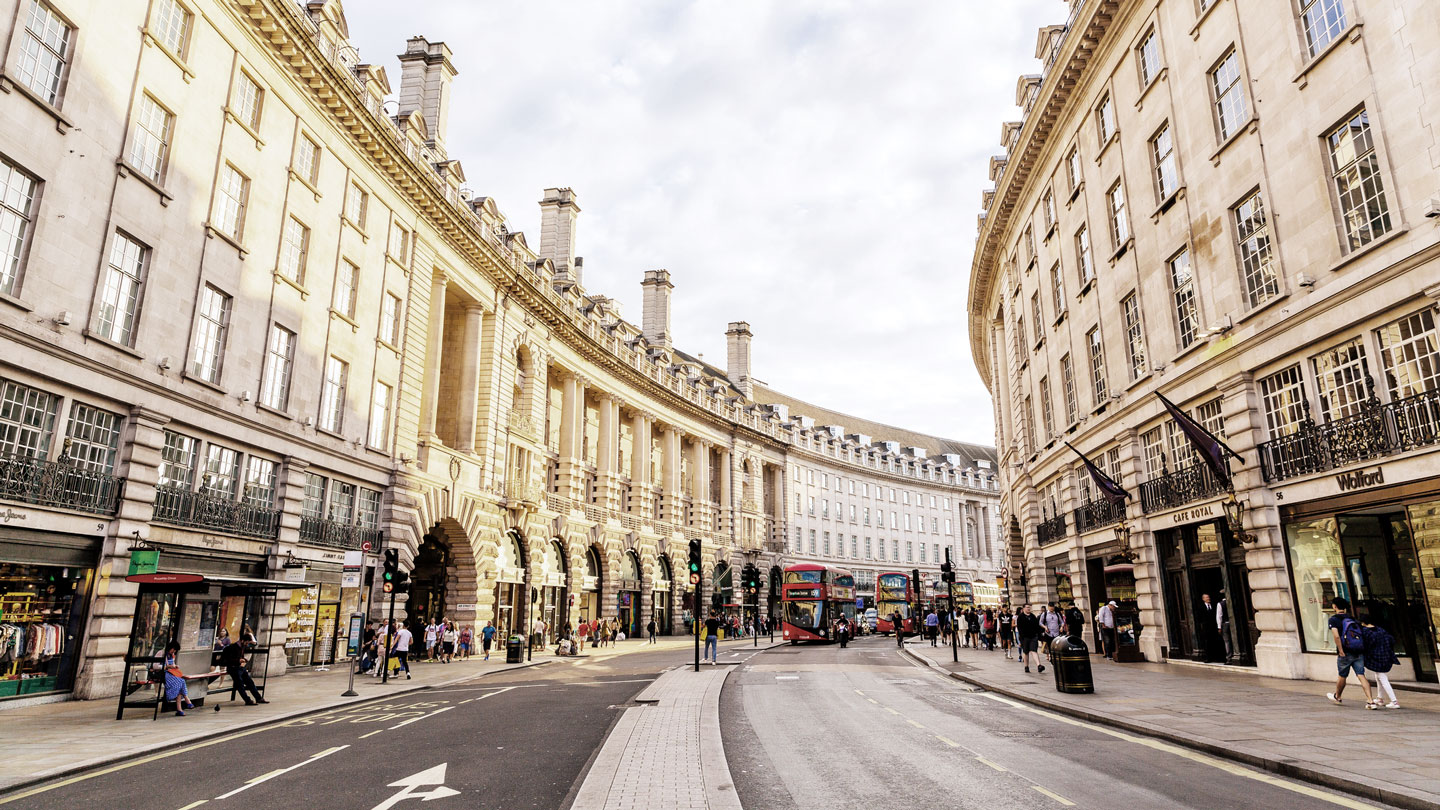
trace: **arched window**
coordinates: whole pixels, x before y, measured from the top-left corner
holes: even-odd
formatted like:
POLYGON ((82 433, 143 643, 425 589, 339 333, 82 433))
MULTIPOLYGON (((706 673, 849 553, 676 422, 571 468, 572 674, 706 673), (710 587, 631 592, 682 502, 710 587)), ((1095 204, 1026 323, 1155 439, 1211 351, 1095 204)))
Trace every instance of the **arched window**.
POLYGON ((632 551, 627 551, 622 561, 621 579, 628 580, 639 581, 641 577, 638 556, 632 551))

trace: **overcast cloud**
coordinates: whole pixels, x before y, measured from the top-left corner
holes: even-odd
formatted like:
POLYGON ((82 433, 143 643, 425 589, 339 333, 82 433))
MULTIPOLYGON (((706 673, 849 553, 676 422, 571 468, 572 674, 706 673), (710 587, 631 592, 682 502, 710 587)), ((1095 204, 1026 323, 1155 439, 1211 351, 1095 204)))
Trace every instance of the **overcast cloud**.
POLYGON ((1016 77, 1039 69, 1033 57, 1037 27, 1061 21, 1066 7, 1056 0, 769 0, 568 0, 422 0, 345 0, 350 32, 365 61, 384 65, 397 91, 404 38, 417 34, 448 42, 457 68, 447 143, 477 195, 494 196, 514 228, 539 246, 539 200, 545 186, 572 186, 581 206, 576 253, 585 257, 586 291, 620 299, 626 319, 640 323, 640 281, 646 269, 667 268, 675 284, 672 329, 678 347, 724 367, 726 323, 746 319, 754 333, 752 373, 776 389, 836 410, 947 437, 993 445, 992 406, 970 358, 964 309, 980 193, 1004 120, 1013 119, 1016 77))

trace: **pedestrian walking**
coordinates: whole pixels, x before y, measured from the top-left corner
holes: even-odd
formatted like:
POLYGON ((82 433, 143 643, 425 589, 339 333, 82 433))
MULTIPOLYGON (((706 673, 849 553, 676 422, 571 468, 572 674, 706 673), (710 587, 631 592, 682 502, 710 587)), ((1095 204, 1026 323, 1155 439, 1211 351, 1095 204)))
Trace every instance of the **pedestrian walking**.
POLYGON ((375 640, 375 653, 376 661, 371 674, 378 678, 382 677, 388 666, 389 647, 392 643, 393 622, 386 621, 381 623, 376 633, 375 640))
MULTIPOLYGON (((1096 614, 1096 620, 1100 630, 1103 653, 1105 659, 1114 660, 1116 624, 1114 610, 1117 606, 1116 602, 1112 600, 1100 607, 1096 614)), ((1208 594, 1206 598, 1208 605, 1208 594)))
POLYGON ((647 632, 648 643, 653 644, 657 643, 657 632, 658 626, 653 616, 648 623, 646 628, 647 632))
POLYGON ((721 622, 717 614, 712 609, 704 625, 706 634, 703 657, 707 657, 712 665, 718 664, 718 634, 721 626, 721 622))
POLYGON ((1327 699, 1336 704, 1341 704, 1348 674, 1353 670, 1359 680, 1368 708, 1375 708, 1369 682, 1365 675, 1365 652, 1363 626, 1349 615, 1350 604, 1346 598, 1337 596, 1332 599, 1332 615, 1328 621, 1328 626, 1337 651, 1337 682, 1334 692, 1326 694, 1327 699))
POLYGON ((1012 652, 1012 640, 1015 631, 1014 626, 1014 617, 1008 609, 1002 609, 999 618, 999 637, 1001 646, 1007 660, 1011 658, 1012 652))
POLYGON ((376 630, 374 621, 367 621, 362 633, 361 656, 359 667, 360 674, 366 674, 370 672, 375 663, 375 648, 376 630))
POLYGON ((1374 698, 1370 704, 1370 708, 1400 709, 1400 705, 1395 692, 1389 681, 1388 673, 1398 661, 1394 648, 1394 638, 1388 631, 1377 625, 1373 615, 1362 620, 1365 665, 1376 677, 1377 681, 1374 698), (1384 704, 1383 699, 1387 693, 1390 701, 1384 704))
POLYGON ((410 647, 413 640, 413 635, 409 629, 402 625, 395 630, 394 656, 397 660, 397 666, 391 676, 396 678, 401 670, 405 672, 407 680, 411 678, 408 657, 410 647))
POLYGON ((1064 620, 1068 635, 1075 637, 1082 637, 1085 623, 1085 618, 1083 612, 1078 605, 1073 599, 1066 611, 1064 620))
POLYGON ((976 649, 980 647, 980 633, 982 616, 972 608, 967 610, 967 629, 966 646, 976 649))
POLYGON ((992 652, 995 648, 995 634, 996 634, 994 613, 992 609, 986 608, 983 615, 982 624, 982 631, 985 649, 992 652))
POLYGON ((247 706, 268 703, 261 694, 247 669, 247 659, 242 645, 238 643, 231 643, 220 652, 220 664, 226 671, 239 695, 247 706))
POLYGON ((852 634, 851 625, 847 617, 842 616, 837 623, 836 635, 841 649, 845 649, 847 646, 852 634))
POLYGON ((426 662, 433 662, 436 657, 436 651, 442 629, 433 617, 431 620, 424 628, 424 641, 426 653, 426 662))
POLYGON ((467 660, 470 658, 474 635, 472 625, 464 625, 459 632, 459 642, 458 649, 459 655, 462 660, 467 660))
POLYGON ((1041 630, 1039 619, 1032 611, 1031 606, 1027 604, 1023 606, 1020 614, 1016 618, 1017 633, 1020 645, 1019 656, 1024 666, 1024 671, 1029 674, 1032 655, 1040 673, 1046 670, 1038 651, 1038 643, 1041 630))
POLYGON ((1045 654, 1048 655, 1050 651, 1050 645, 1054 638, 1060 635, 1064 626, 1063 617, 1053 602, 1042 607, 1043 613, 1041 617, 1042 630, 1041 639, 1045 654))
POLYGON ((496 633, 496 629, 493 622, 487 622, 481 633, 482 638, 483 660, 488 661, 496 633))
POLYGON ((441 635, 441 650, 443 663, 452 663, 459 636, 454 623, 447 621, 441 635))
POLYGON ((932 647, 937 645, 937 640, 939 624, 939 618, 933 608, 927 614, 924 619, 926 636, 930 642, 932 647))

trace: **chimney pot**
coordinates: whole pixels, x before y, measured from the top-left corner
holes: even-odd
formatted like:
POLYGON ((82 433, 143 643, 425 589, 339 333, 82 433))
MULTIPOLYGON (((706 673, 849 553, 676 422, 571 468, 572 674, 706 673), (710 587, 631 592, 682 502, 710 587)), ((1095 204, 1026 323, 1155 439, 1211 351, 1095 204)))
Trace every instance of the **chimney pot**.
POLYGON ((730 322, 727 331, 727 375, 748 400, 753 398, 753 384, 751 376, 751 368, 750 347, 752 335, 747 322, 730 322))
POLYGON ((576 224, 580 210, 575 192, 568 188, 546 188, 540 204, 542 210, 540 256, 550 259, 555 268, 556 280, 571 281, 578 285, 582 282, 581 276, 583 268, 581 261, 575 255, 576 224))
POLYGON ((672 345, 670 330, 670 304, 673 287, 667 270, 660 269, 647 271, 642 282, 643 296, 642 329, 646 341, 651 345, 671 349, 672 345))
POLYGON ((407 39, 406 51, 397 57, 401 63, 401 80, 399 98, 399 117, 418 110, 424 119, 431 143, 442 159, 446 157, 444 145, 450 100, 450 84, 457 72, 450 58, 451 52, 444 42, 430 42, 424 35, 407 39))

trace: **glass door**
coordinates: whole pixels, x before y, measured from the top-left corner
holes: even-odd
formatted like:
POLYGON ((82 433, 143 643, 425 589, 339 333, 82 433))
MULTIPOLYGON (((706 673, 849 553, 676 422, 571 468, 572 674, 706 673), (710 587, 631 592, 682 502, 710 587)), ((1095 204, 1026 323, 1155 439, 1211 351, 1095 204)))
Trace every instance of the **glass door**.
POLYGON ((1435 680, 1434 648, 1431 642, 1414 544, 1404 513, 1398 512, 1386 515, 1341 515, 1339 521, 1342 554, 1356 616, 1371 621, 1390 632, 1395 639, 1395 653, 1402 657, 1400 677, 1409 674, 1420 680, 1435 680), (1413 673, 1404 673, 1403 668, 1410 668, 1413 673))

